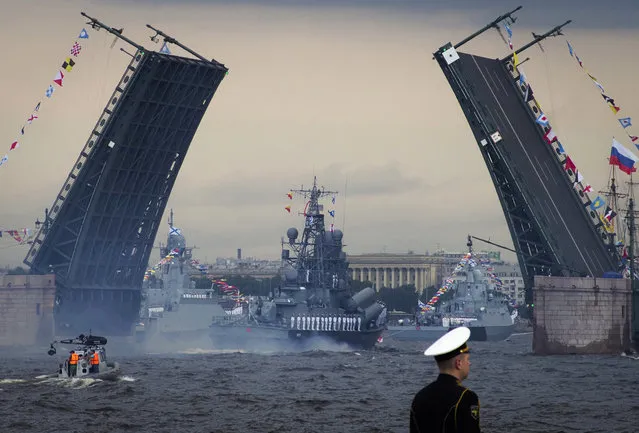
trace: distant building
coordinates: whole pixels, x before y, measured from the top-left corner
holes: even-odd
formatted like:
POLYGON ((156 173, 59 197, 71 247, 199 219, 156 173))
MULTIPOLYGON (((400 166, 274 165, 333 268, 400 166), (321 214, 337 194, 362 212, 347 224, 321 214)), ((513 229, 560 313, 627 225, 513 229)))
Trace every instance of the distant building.
MULTIPOLYGON (((254 258, 250 257, 246 258, 222 258, 218 257, 213 264, 207 266, 206 273, 209 277, 238 276, 249 276, 257 279, 272 278, 278 275, 281 265, 281 260, 267 260, 254 258)), ((238 257, 242 254, 238 252, 238 257)))
POLYGON ((514 264, 501 262, 492 264, 493 270, 492 272, 501 280, 502 284, 501 288, 498 290, 507 295, 512 299, 517 301, 517 305, 525 305, 525 292, 524 281, 521 273, 521 269, 518 263, 514 264))
MULTIPOLYGON (((426 288, 432 286, 440 287, 445 279, 451 276, 454 269, 467 252, 454 252, 441 250, 431 254, 417 254, 410 252, 403 254, 389 254, 385 253, 354 255, 348 255, 350 276, 356 281, 370 281, 377 291, 383 287, 396 288, 405 285, 414 285, 420 293, 426 288)), ((478 251, 477 256, 488 259, 492 262, 500 260, 500 253, 493 251, 478 251)))
POLYGON ((376 290, 380 290, 382 287, 395 288, 405 285, 414 285, 418 291, 422 292, 424 288, 431 286, 439 286, 444 277, 450 274, 461 258, 461 255, 447 257, 443 256, 410 253, 402 254, 394 254, 379 253, 375 254, 348 255, 349 271, 352 279, 356 281, 370 281, 376 290))

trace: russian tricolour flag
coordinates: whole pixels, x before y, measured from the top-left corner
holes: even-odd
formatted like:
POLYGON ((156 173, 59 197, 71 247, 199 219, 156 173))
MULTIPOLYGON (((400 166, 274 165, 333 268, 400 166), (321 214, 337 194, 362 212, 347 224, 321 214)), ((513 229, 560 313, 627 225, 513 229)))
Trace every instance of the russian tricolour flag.
POLYGON ((618 166, 620 170, 628 174, 636 171, 635 163, 639 160, 633 153, 613 138, 613 141, 610 158, 610 165, 614 165, 618 166))

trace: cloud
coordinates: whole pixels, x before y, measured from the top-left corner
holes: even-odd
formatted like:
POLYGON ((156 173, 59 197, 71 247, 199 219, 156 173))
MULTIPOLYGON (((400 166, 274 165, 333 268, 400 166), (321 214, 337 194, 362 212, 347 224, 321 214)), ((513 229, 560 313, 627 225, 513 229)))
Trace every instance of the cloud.
MULTIPOLYGON (((279 239, 290 225, 301 226, 299 214, 284 211, 288 189, 311 184, 314 174, 327 189, 339 190, 336 223, 345 226, 345 237, 350 253, 433 250, 438 243, 442 248, 463 250, 468 232, 508 245, 509 235, 496 193, 476 142, 456 98, 431 53, 446 42, 462 40, 501 13, 523 4, 513 29, 515 45, 524 44, 531 36, 573 17, 566 33, 587 67, 628 115, 639 111, 639 99, 632 84, 639 44, 637 8, 634 2, 569 2, 443 1, 235 2, 162 1, 155 8, 144 2, 69 1, 60 3, 37 0, 3 4, 0 34, 7 40, 20 33, 22 44, 6 44, 4 56, 20 62, 20 68, 7 68, 0 96, 6 103, 0 107, 0 133, 8 147, 68 53, 69 46, 85 24, 80 9, 114 27, 125 27, 125 35, 153 50, 161 47, 150 42, 146 22, 167 32, 200 54, 220 60, 230 68, 203 119, 179 173, 167 209, 174 208, 177 225, 185 231, 199 258, 232 255, 238 246, 251 255, 277 256, 279 239), (39 32, 22 32, 37 21, 39 32)), ((91 35, 65 85, 39 110, 41 115, 0 170, 0 224, 4 227, 30 227, 52 203, 130 59, 119 51, 122 41, 110 50, 114 36, 87 28, 91 35)), ((565 148, 596 191, 606 186, 611 135, 620 134, 619 125, 588 77, 567 53, 565 39, 561 37, 545 40, 543 53, 535 45, 526 51, 525 71, 565 148)), ((463 50, 492 58, 505 56, 509 50, 493 29, 465 46, 463 50)), ((5 237, 0 240, 0 263, 19 263, 25 255, 5 237)), ((165 215, 158 235, 161 242, 166 235, 165 215)), ((303 208, 303 200, 293 200, 296 212, 303 208)), ((171 47, 175 55, 188 55, 177 47, 171 47)))
MULTIPOLYGON (((541 27, 537 31, 541 31, 545 28, 549 29, 572 18, 571 28, 605 29, 609 28, 624 29, 636 29, 639 21, 639 11, 636 0, 616 0, 612 2, 597 0, 521 0, 515 3, 510 0, 383 0, 323 0, 319 2, 311 0, 249 0, 242 2, 243 6, 250 7, 297 10, 305 10, 310 13, 326 11, 354 10, 361 14, 372 13, 383 14, 389 17, 412 17, 423 22, 428 16, 450 14, 458 15, 478 29, 500 15, 510 11, 520 4, 523 8, 515 14, 523 25, 541 27)), ((205 6, 211 6, 211 0, 143 0, 137 2, 163 6, 173 6, 177 4, 205 6)), ((217 0, 216 5, 232 6, 237 4, 237 0, 217 0)), ((128 0, 120 0, 121 3, 129 3, 128 0)))
MULTIPOLYGON (((189 186, 187 194, 175 194, 174 205, 194 207, 236 208, 257 207, 274 204, 286 197, 286 193, 291 189, 312 188, 312 175, 294 167, 288 167, 275 173, 267 173, 249 176, 231 176, 213 184, 197 187, 189 186)), ((396 161, 378 165, 356 166, 349 168, 353 164, 335 163, 316 171, 319 186, 349 198, 377 196, 398 195, 408 194, 417 190, 424 190, 426 186, 422 178, 403 172, 401 164, 396 161)))

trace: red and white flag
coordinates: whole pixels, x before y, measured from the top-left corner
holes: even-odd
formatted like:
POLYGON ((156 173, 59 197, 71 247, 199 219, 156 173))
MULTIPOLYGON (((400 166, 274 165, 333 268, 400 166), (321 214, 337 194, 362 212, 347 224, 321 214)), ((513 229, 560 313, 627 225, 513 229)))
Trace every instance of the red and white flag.
POLYGON ((27 120, 28 123, 31 124, 33 120, 37 119, 38 117, 37 115, 33 114, 32 115, 31 114, 27 120))
POLYGON ((20 146, 19 145, 18 141, 14 141, 10 146, 10 150, 13 150, 20 146))
POLYGON ((54 80, 53 81, 61 87, 63 86, 63 80, 64 76, 62 72, 60 71, 58 71, 54 80))

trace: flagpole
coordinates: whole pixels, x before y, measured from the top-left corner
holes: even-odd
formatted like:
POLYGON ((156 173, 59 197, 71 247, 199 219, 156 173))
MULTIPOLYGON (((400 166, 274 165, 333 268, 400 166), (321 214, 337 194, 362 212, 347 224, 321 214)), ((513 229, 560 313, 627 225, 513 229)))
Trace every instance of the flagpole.
POLYGON ((156 35, 150 38, 153 40, 157 35, 163 36, 165 42, 174 44, 178 46, 201 60, 219 65, 223 65, 214 59, 210 60, 202 56, 179 42, 174 38, 170 36, 148 24, 145 26, 156 32, 156 35))
POLYGON ((461 41, 454 45, 455 50, 456 49, 466 43, 478 36, 487 30, 494 28, 498 28, 498 24, 505 19, 510 18, 514 23, 515 19, 511 15, 521 9, 522 9, 522 6, 518 6, 518 7, 511 11, 497 18, 493 21, 484 27, 461 41))
MULTIPOLYGON (((628 253, 631 287, 631 312, 630 317, 631 337, 631 341, 634 340, 636 344, 639 339, 639 294, 636 289, 635 280, 634 262, 635 258, 634 253, 634 235, 635 225, 634 204, 633 193, 630 194, 628 209, 628 222, 629 238, 628 253)), ((631 177, 630 188, 633 188, 632 178, 632 174, 630 174, 631 177)))
MULTIPOLYGON (((520 53, 550 36, 553 36, 561 34, 560 29, 572 22, 572 20, 569 20, 564 23, 552 29, 546 33, 542 35, 537 35, 532 41, 516 50, 512 52, 518 54, 520 53)), ((509 55, 500 61, 505 62, 513 57, 513 54, 509 54, 509 55)))
POLYGON ((145 51, 144 47, 141 46, 121 34, 123 29, 118 30, 110 27, 101 22, 95 18, 90 17, 90 16, 83 12, 80 14, 90 20, 89 24, 94 28, 103 28, 108 32, 113 34, 117 37, 121 39, 135 47, 139 50, 145 51))

